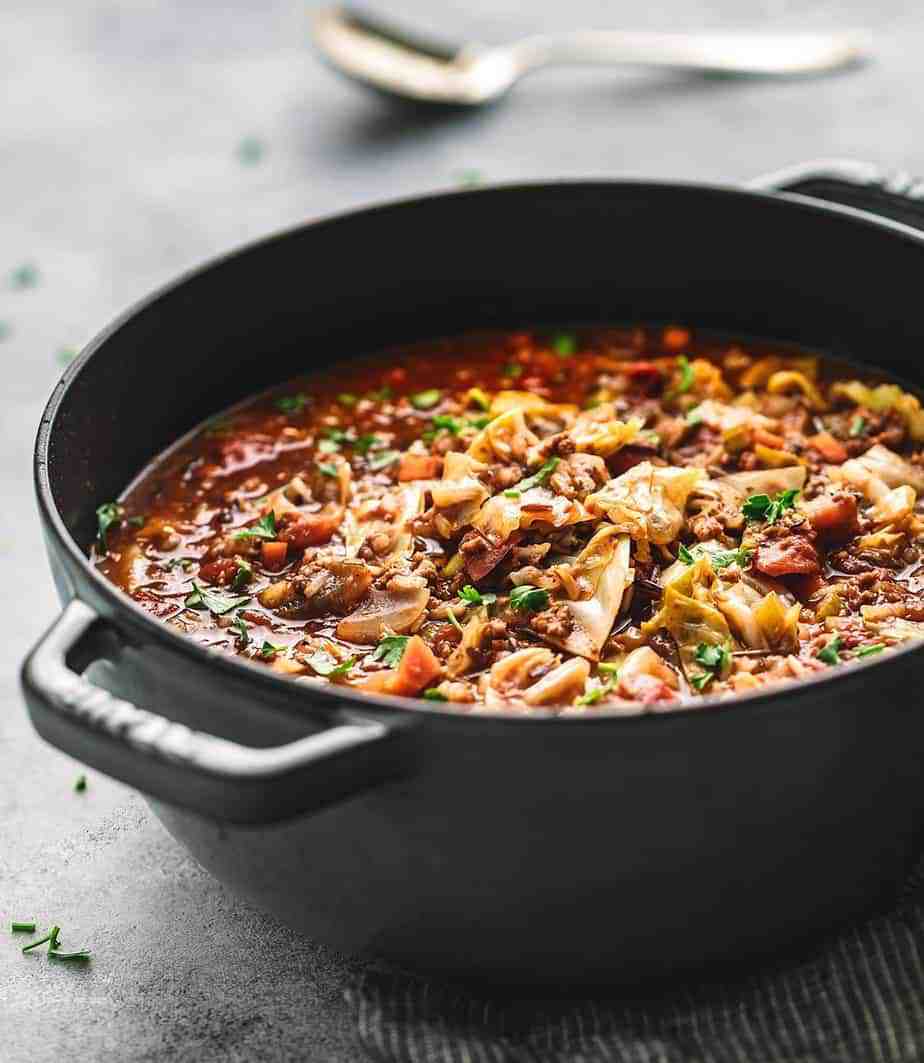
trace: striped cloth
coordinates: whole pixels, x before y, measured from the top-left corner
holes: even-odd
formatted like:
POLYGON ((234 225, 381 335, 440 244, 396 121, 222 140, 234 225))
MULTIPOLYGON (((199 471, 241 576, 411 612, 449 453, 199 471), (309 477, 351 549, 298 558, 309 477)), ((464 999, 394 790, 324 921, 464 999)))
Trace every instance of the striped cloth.
POLYGON ((367 971, 346 995, 355 1012, 358 1037, 366 1058, 382 1063, 790 1063, 907 1063, 924 1059, 924 875, 919 868, 898 906, 803 952, 798 961, 754 974, 743 981, 689 985, 646 999, 611 995, 575 1002, 507 998, 390 972, 367 971))

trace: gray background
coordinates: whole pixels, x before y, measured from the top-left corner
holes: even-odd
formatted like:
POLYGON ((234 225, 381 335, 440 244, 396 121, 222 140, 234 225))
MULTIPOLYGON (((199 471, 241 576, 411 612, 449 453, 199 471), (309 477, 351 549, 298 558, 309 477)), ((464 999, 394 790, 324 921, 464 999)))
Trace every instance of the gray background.
POLYGON ((132 791, 91 773, 88 793, 72 792, 79 766, 40 743, 26 721, 17 687, 18 662, 58 609, 43 557, 31 494, 30 447, 41 410, 60 370, 59 349, 79 346, 124 306, 189 265, 267 231, 362 203, 451 186, 472 169, 489 182, 562 175, 632 175, 737 180, 812 157, 850 156, 924 172, 924 142, 917 139, 924 107, 924 17, 902 3, 664 0, 648 6, 575 0, 560 5, 547 0, 392 0, 387 10, 444 35, 487 40, 575 25, 671 28, 749 24, 773 28, 865 24, 877 30, 877 63, 851 75, 791 83, 707 81, 641 73, 558 71, 528 81, 498 109, 414 126, 317 64, 306 43, 307 6, 294 0, 81 2, 4 0, 0 7, 0 308, 2 383, 0 387, 0 585, 3 589, 0 690, 0 1058, 11 1063, 60 1059, 63 1052, 88 1060, 349 1060, 358 1058, 344 996, 352 964, 298 938, 226 894, 171 841, 132 791), (21 953, 7 931, 11 917, 61 923, 66 946, 90 945, 96 957, 88 969, 72 969, 21 953), (257 164, 242 164, 237 149, 245 137, 257 137, 266 151, 257 164), (15 290, 9 275, 25 262, 39 269, 35 287, 15 290))

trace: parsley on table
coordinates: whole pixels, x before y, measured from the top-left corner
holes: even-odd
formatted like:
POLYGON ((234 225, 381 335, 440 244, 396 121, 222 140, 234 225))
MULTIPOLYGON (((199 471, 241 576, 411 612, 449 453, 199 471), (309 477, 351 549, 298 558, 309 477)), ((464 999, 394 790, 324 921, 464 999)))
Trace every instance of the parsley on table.
POLYGON ((278 533, 274 511, 270 510, 266 515, 262 517, 253 525, 249 527, 240 529, 234 534, 233 538, 238 539, 256 538, 263 539, 275 539, 278 533))
POLYGON ((799 489, 787 489, 780 492, 772 499, 766 494, 751 495, 742 506, 742 512, 746 518, 752 521, 763 521, 769 524, 775 523, 785 511, 794 508, 795 501, 799 493, 799 489))
POLYGON ((266 146, 264 142, 255 136, 247 136, 242 139, 237 146, 236 153, 239 162, 244 165, 254 165, 260 162, 263 158, 266 152, 266 146))
POLYGON ((391 667, 396 667, 400 662, 403 656, 409 640, 409 636, 386 636, 381 639, 371 657, 373 661, 379 660, 391 667))
POLYGON ((309 397, 300 391, 294 395, 282 397, 276 400, 275 405, 282 412, 288 414, 296 414, 301 412, 310 401, 309 397))
POLYGON ((251 595, 237 596, 230 596, 213 591, 194 580, 192 581, 193 591, 185 598, 184 605, 188 608, 200 609, 204 608, 216 615, 223 615, 244 604, 250 600, 251 595))
POLYGON ((552 457, 540 467, 535 474, 522 480, 514 488, 503 491, 506 497, 519 498, 522 493, 534 487, 541 486, 555 470, 560 462, 559 457, 552 457))
POLYGON ((510 604, 514 610, 525 612, 538 612, 547 608, 549 604, 549 595, 547 591, 527 584, 515 586, 510 595, 510 604))
POLYGON ((373 471, 379 471, 384 469, 395 462, 401 456, 397 450, 385 450, 375 454, 369 461, 369 468, 373 471))
POLYGON ((15 289, 23 289, 35 287, 38 283, 39 279, 39 272, 36 266, 31 263, 23 263, 12 271, 10 278, 11 287, 15 289))
POLYGON ((872 645, 864 646, 857 651, 857 657, 861 658, 877 654, 881 652, 886 648, 884 644, 874 644, 872 645))
POLYGON ((419 392, 410 396, 410 402, 416 409, 421 410, 429 409, 437 405, 440 401, 442 397, 442 392, 438 389, 433 388, 419 392))
POLYGON ((108 550, 107 533, 111 525, 120 523, 124 514, 124 509, 120 504, 113 502, 101 504, 96 510, 98 530, 98 540, 104 550, 108 550))
POLYGON ((552 338, 552 348, 559 357, 566 358, 575 354, 577 350, 577 341, 575 335, 568 333, 561 333, 552 338))
POLYGON ((86 774, 81 773, 75 780, 73 789, 77 793, 85 793, 88 787, 86 774))
POLYGON ((841 658, 838 653, 842 647, 842 640, 836 636, 823 648, 817 654, 817 659, 831 666, 841 663, 841 658))
POLYGON ((487 606, 495 603, 497 599, 497 595, 492 593, 483 594, 471 585, 464 585, 458 593, 458 597, 466 603, 478 606, 483 605, 487 606))

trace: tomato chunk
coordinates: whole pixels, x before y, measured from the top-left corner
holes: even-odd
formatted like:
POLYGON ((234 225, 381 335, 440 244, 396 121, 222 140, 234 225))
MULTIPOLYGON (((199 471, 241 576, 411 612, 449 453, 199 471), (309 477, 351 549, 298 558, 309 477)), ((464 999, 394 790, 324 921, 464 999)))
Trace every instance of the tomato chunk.
POLYGON ((857 502, 853 495, 845 493, 821 495, 805 503, 804 509, 813 527, 820 533, 830 538, 848 538, 858 532, 858 515, 857 502))
POLYGON ((273 542, 263 542, 261 546, 261 560, 264 567, 271 571, 278 571, 285 565, 288 546, 286 542, 271 541, 273 542))
POLYGON ((408 642, 397 668, 374 674, 359 684, 360 689, 381 693, 404 696, 415 696, 442 674, 442 665, 420 636, 412 636, 408 642))
POLYGON ((312 514, 298 515, 288 521, 278 532, 280 541, 291 544, 295 549, 304 549, 309 546, 319 545, 328 542, 338 527, 342 518, 342 510, 337 506, 336 509, 312 514))
POLYGON ((777 576, 800 574, 806 575, 821 572, 818 555, 812 543, 802 536, 793 536, 764 543, 758 547, 754 563, 754 568, 768 575, 777 576))
POLYGON ((621 680, 619 687, 620 693, 629 698, 646 704, 650 704, 660 701, 672 701, 677 699, 677 693, 665 681, 655 676, 647 674, 636 674, 621 680))
POLYGON ((823 432, 808 437, 807 442, 809 446, 818 451, 825 461, 832 464, 841 464, 847 460, 849 454, 843 444, 829 433, 823 432))

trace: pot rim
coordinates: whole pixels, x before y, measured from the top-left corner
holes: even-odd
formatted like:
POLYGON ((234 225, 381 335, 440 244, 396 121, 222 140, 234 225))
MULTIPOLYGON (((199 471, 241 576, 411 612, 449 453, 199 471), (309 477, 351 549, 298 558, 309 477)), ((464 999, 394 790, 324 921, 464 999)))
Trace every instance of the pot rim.
POLYGON ((924 248, 924 233, 908 225, 852 207, 797 194, 768 191, 734 185, 689 181, 646 181, 635 178, 608 179, 558 179, 496 184, 473 189, 436 191, 344 210, 284 228, 213 256, 185 270, 129 306, 89 340, 64 371, 45 405, 37 432, 33 457, 34 484, 41 518, 57 544, 87 576, 98 593, 126 625, 199 666, 213 668, 233 679, 251 682, 278 702, 302 698, 299 712, 307 717, 316 707, 331 711, 349 708, 386 710, 388 714, 495 730, 552 723, 557 727, 585 727, 606 722, 624 727, 683 720, 709 709, 710 714, 756 710, 802 699, 821 685, 839 684, 859 677, 860 672, 894 661, 896 657, 924 652, 924 642, 896 647, 885 657, 850 662, 850 669, 833 668, 812 677, 734 696, 708 695, 693 704, 661 712, 599 709, 585 715, 562 715, 542 711, 526 715, 457 712, 420 699, 371 693, 324 683, 310 685, 310 696, 328 704, 318 707, 305 698, 304 686, 246 659, 215 654, 156 619, 96 569, 67 530, 54 499, 48 474, 48 452, 57 414, 69 390, 89 360, 131 320, 200 275, 226 263, 304 231, 436 201, 484 198, 561 189, 597 189, 695 192, 722 198, 767 202, 808 213, 839 216, 848 223, 879 230, 924 248))

